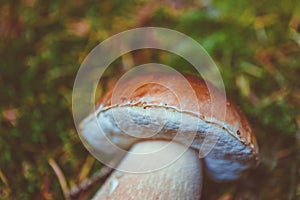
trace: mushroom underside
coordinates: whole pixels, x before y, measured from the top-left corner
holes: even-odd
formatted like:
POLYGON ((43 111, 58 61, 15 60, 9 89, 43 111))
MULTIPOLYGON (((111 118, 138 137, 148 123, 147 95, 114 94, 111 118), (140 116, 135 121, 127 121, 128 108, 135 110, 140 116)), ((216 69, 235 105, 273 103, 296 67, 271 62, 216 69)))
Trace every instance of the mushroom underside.
POLYGON ((230 125, 218 121, 209 117, 204 118, 192 113, 186 112, 182 112, 173 108, 154 106, 142 107, 144 106, 120 106, 116 107, 105 108, 99 107, 97 111, 84 120, 81 125, 82 139, 86 141, 86 146, 95 156, 100 155, 109 158, 121 157, 116 146, 122 149, 128 150, 133 144, 139 141, 150 140, 165 140, 177 142, 199 151, 199 157, 204 159, 207 174, 213 179, 218 181, 223 180, 233 180, 238 178, 247 169, 256 164, 256 157, 249 145, 242 142, 238 135, 233 134, 236 132, 230 125))

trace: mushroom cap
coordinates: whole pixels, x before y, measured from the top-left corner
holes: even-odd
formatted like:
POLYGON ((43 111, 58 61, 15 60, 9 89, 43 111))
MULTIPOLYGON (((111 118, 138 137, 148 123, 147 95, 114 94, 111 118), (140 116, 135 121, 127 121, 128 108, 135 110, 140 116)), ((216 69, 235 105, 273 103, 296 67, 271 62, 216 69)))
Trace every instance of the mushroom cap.
POLYGON ((209 152, 205 155, 204 160, 206 171, 211 178, 218 181, 227 180, 233 180, 239 178, 243 172, 257 164, 258 158, 258 146, 255 137, 249 124, 244 114, 227 97, 225 105, 221 100, 223 97, 221 92, 206 81, 198 77, 191 75, 184 75, 184 77, 190 87, 190 89, 184 84, 172 73, 158 73, 152 72, 128 78, 120 84, 118 84, 112 88, 103 96, 99 100, 94 113, 87 117, 80 125, 81 135, 90 148, 89 151, 110 157, 115 154, 115 150, 111 148, 112 144, 124 149, 129 149, 135 142, 146 140, 170 140, 187 145, 194 149, 199 150, 199 157, 206 146, 209 145, 209 152), (224 115, 217 115, 213 109, 224 109, 226 106, 224 115), (195 94, 192 98, 190 90, 195 94), (178 131, 184 133, 178 136, 178 131), (140 84, 137 88, 137 83, 146 83, 140 84))

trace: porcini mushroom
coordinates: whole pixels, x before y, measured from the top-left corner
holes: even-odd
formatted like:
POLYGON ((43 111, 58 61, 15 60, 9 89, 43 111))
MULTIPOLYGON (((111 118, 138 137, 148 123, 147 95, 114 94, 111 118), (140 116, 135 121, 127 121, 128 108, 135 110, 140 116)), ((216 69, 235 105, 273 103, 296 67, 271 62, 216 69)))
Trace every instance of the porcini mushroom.
POLYGON ((143 153, 151 151, 156 151, 168 144, 168 151, 155 155, 150 159, 131 158, 131 154, 127 154, 119 166, 124 169, 128 166, 137 166, 137 168, 146 168, 150 165, 156 169, 156 165, 162 166, 162 162, 174 151, 185 148, 186 143, 180 140, 184 137, 189 137, 190 133, 196 132, 190 145, 178 160, 158 171, 141 174, 132 174, 115 171, 96 196, 99 199, 117 199, 122 198, 131 199, 135 195, 142 199, 161 199, 180 199, 181 195, 189 199, 199 199, 202 184, 201 163, 195 152, 200 150, 204 139, 209 133, 216 138, 210 151, 203 159, 206 171, 209 177, 216 181, 233 180, 237 179, 248 169, 256 165, 258 158, 258 148, 255 137, 249 124, 244 115, 230 100, 226 99, 226 113, 224 117, 214 116, 211 107, 219 108, 224 105, 217 98, 222 98, 217 89, 213 90, 216 101, 212 101, 212 97, 205 81, 195 76, 189 75, 184 75, 184 79, 188 82, 196 96, 196 100, 190 97, 184 86, 173 74, 163 73, 146 73, 140 76, 128 78, 119 87, 119 92, 114 92, 114 88, 109 91, 100 99, 97 110, 83 121, 81 125, 81 137, 92 147, 90 150, 108 157, 115 154, 116 149, 110 146, 115 146, 125 149, 131 149, 130 153, 143 153), (136 83, 141 81, 146 84, 132 90, 136 83), (174 137, 179 129, 183 134, 179 137, 174 137), (176 88, 177 95, 172 92, 169 87, 176 88), (161 84, 154 84, 158 82, 167 83, 168 87, 161 84), (185 98, 178 100, 178 93, 185 98), (154 129, 157 134, 151 134, 154 129), (195 111, 193 104, 197 104, 195 111), (145 115, 145 111, 150 112, 145 115))

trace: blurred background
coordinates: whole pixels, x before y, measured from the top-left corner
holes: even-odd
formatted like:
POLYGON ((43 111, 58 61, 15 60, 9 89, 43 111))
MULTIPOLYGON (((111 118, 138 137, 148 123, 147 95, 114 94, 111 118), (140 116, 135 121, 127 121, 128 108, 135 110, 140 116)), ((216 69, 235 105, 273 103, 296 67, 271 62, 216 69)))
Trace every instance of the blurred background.
MULTIPOLYGON (((79 138, 73 122, 71 106, 72 89, 76 74, 84 58, 97 44, 113 35, 131 28, 147 26, 159 26, 179 31, 198 41, 208 52, 217 64, 224 80, 227 93, 241 108, 246 114, 256 133, 261 153, 261 161, 257 168, 249 172, 249 175, 236 182, 219 184, 206 179, 204 184, 203 199, 217 199, 221 200, 240 199, 300 199, 300 41, 300 1, 292 0, 262 0, 256 1, 184 0, 144 0, 112 1, 76 0, 71 2, 55 0, 49 1, 27 0, 1 0, 0 5, 0 138, 0 199, 65 199, 69 190, 95 174, 103 166, 86 151, 79 138)), ((115 61, 106 71, 98 88, 98 97, 116 79, 133 66, 150 62, 158 62, 171 66, 183 72, 193 73, 193 69, 182 59, 164 52, 149 50, 140 50, 125 55, 115 61)), ((75 192, 72 199, 89 199, 100 186, 105 178, 87 188, 75 192)))

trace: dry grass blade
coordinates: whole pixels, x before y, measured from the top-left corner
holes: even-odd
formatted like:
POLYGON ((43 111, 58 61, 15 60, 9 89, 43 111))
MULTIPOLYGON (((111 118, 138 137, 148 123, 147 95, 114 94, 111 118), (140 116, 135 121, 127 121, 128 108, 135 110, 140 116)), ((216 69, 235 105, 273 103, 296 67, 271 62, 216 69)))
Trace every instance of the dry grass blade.
POLYGON ((109 166, 107 166, 105 165, 97 172, 93 175, 90 178, 86 179, 79 184, 75 186, 68 192, 67 196, 70 198, 77 197, 81 192, 86 190, 100 181, 104 181, 113 170, 113 168, 109 167, 110 166, 116 166, 117 162, 114 160, 109 163, 109 165, 109 166))
POLYGON ((94 157, 93 157, 89 155, 88 155, 85 162, 84 163, 81 170, 79 174, 79 182, 81 182, 86 179, 86 178, 90 172, 91 169, 95 160, 94 157))
POLYGON ((4 184, 4 188, 2 188, 4 189, 0 188, 0 199, 2 198, 6 199, 9 195, 11 193, 11 189, 10 188, 6 177, 2 171, 0 169, 0 179, 4 184))
POLYGON ((69 191, 69 190, 66 180, 62 171, 54 159, 50 158, 48 162, 51 167, 55 173, 58 179, 62 189, 65 199, 70 199, 68 195, 69 191))

